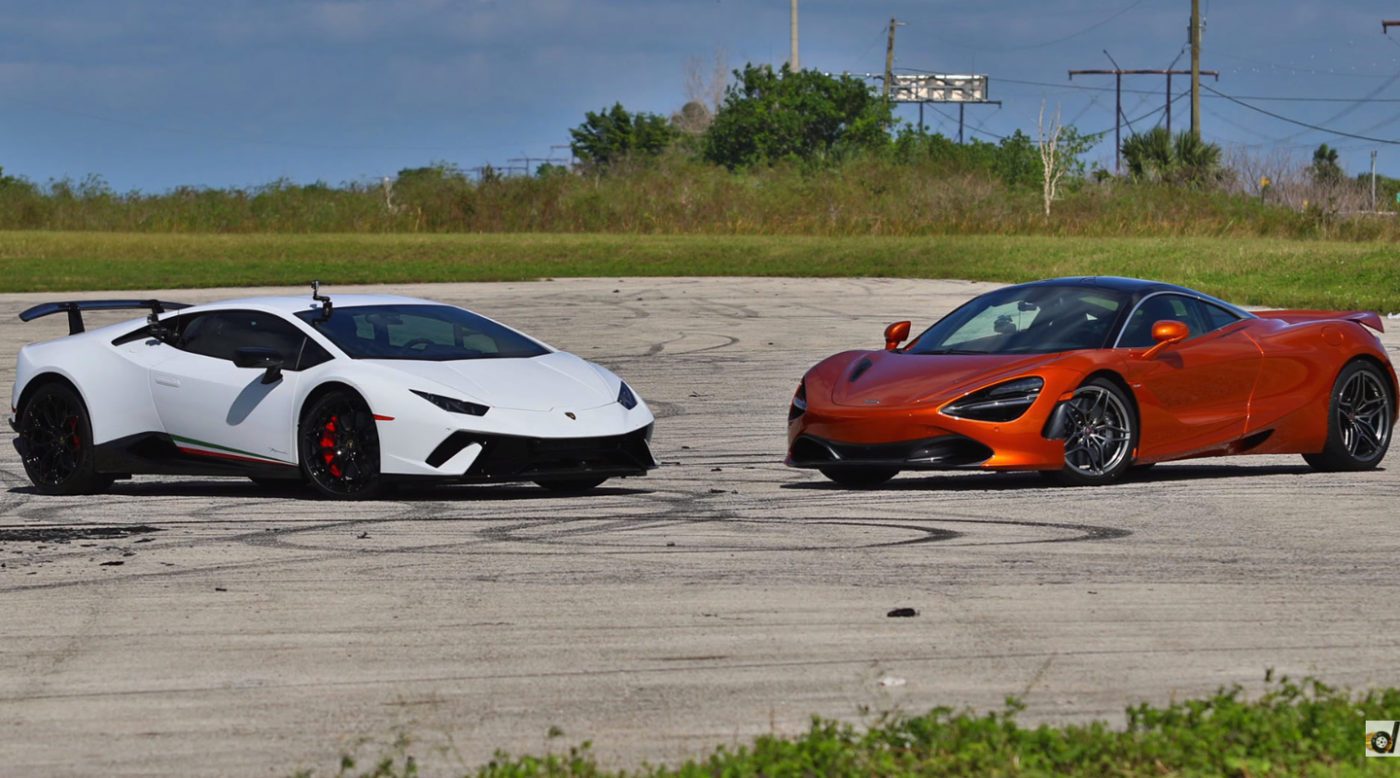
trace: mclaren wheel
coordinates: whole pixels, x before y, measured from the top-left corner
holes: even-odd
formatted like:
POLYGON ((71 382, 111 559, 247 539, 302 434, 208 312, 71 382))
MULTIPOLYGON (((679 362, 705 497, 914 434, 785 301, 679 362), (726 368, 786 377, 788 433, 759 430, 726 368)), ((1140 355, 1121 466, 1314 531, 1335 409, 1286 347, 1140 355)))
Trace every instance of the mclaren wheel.
POLYGON ((299 433, 299 449, 303 472, 313 489, 322 496, 334 499, 373 499, 383 492, 384 486, 380 471, 380 448, 375 419, 364 401, 355 393, 341 390, 325 394, 309 405, 302 416, 299 433))
POLYGON ((1322 452, 1303 456, 1314 469, 1331 472, 1368 470, 1377 466, 1387 451, 1393 429, 1395 402, 1388 379, 1380 370, 1370 363, 1357 361, 1344 368, 1335 383, 1331 394, 1326 445, 1322 452))
POLYGON ((1061 470, 1050 473, 1052 478, 1063 485, 1104 485, 1120 480, 1130 468, 1139 433, 1137 419, 1131 399, 1118 384, 1103 378, 1097 378, 1087 382, 1077 390, 1066 406, 1065 464, 1061 470))
POLYGON ((819 472, 832 481, 847 488, 866 489, 873 488, 886 482, 898 474, 899 470, 894 468, 866 467, 844 468, 822 468, 819 472))
POLYGON ((51 495, 74 495, 99 493, 106 490, 114 480, 112 476, 96 472, 90 418, 82 398, 68 384, 50 383, 39 388, 26 403, 18 423, 18 433, 24 453, 23 462, 26 473, 39 493, 51 495))
POLYGON ((609 480, 605 477, 588 477, 582 478, 550 479, 534 481, 539 486, 550 491, 569 494, 576 494, 591 491, 609 480))

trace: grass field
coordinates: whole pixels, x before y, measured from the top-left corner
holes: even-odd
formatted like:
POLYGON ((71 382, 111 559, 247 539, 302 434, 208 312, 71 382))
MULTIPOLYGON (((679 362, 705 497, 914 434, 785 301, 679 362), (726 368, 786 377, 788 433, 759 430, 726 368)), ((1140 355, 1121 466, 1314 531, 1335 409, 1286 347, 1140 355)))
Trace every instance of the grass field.
POLYGON ((1238 303, 1284 307, 1361 308, 1391 312, 1400 310, 1400 258, 1394 244, 1246 238, 1097 238, 1029 236, 846 237, 575 234, 179 234, 0 231, 0 292, 61 291, 304 284, 315 277, 329 284, 518 280, 578 276, 673 276, 912 277, 1018 281, 1064 275, 1113 274, 1165 280, 1191 286, 1238 303))
MULTIPOLYGON (((1222 690, 1213 696, 1156 707, 1144 704, 1127 709, 1128 727, 1119 730, 1098 722, 1085 725, 1024 727, 1015 721, 1019 705, 1011 700, 1006 711, 980 715, 941 708, 919 716, 883 715, 864 730, 832 721, 814 720, 807 733, 794 737, 763 736, 741 747, 724 748, 674 767, 644 767, 622 772, 600 768, 585 744, 564 754, 516 757, 503 755, 476 770, 458 769, 454 774, 482 778, 703 778, 754 776, 802 776, 915 778, 921 776, 1317 776, 1394 775, 1393 760, 1363 757, 1365 720, 1392 717, 1400 700, 1400 689, 1381 689, 1354 696, 1308 679, 1298 683, 1284 677, 1257 699, 1246 699, 1238 688, 1222 690)), ((401 737, 386 753, 360 765, 353 756, 343 757, 338 774, 341 778, 413 778, 421 770, 410 741, 401 737)), ((307 778, 319 774, 305 769, 295 775, 307 778)))

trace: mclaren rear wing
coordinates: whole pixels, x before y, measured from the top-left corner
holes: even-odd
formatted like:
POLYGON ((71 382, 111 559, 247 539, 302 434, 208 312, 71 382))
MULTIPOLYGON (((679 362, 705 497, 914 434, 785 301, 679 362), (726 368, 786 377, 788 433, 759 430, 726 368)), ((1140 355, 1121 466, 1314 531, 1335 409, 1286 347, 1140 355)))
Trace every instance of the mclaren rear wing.
POLYGON ((1281 320, 1291 324, 1297 324, 1314 321, 1333 320, 1351 321, 1371 328, 1379 332, 1384 332, 1384 325, 1379 315, 1375 312, 1363 311, 1277 310, 1270 311, 1254 311, 1255 315, 1264 318, 1281 320))
POLYGON ((188 304, 150 299, 143 300, 129 299, 117 299, 115 300, 92 300, 49 302, 34 306, 20 313, 19 318, 25 322, 61 312, 67 312, 70 336, 86 331, 81 312, 95 310, 148 310, 155 314, 191 307, 188 304))

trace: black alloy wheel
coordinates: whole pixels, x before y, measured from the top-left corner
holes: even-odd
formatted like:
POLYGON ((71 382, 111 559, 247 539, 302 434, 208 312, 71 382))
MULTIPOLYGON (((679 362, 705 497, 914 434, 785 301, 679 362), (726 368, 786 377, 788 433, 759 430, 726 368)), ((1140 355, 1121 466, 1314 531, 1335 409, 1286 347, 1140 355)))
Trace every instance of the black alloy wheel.
POLYGON ((303 414, 299 435, 299 450, 303 471, 316 493, 334 499, 371 499, 380 495, 385 487, 380 472, 380 451, 376 422, 369 408, 358 395, 347 391, 332 391, 315 400, 303 414))
POLYGON ((1096 378, 1087 382, 1076 391, 1065 407, 1065 463, 1063 469, 1049 473, 1057 482, 1066 485, 1104 485, 1120 480, 1130 467, 1138 436, 1137 419, 1131 399, 1119 385, 1105 378, 1096 378))
POLYGON ((27 475, 40 494, 59 495, 99 494, 112 484, 113 477, 96 472, 90 419, 85 404, 75 390, 63 383, 54 382, 42 385, 26 403, 20 416, 18 433, 25 452, 23 463, 27 475))
POLYGON ((1326 445, 1322 452, 1303 456, 1314 469, 1333 472, 1372 469, 1380 463, 1388 449, 1393 430, 1395 403, 1388 377, 1370 362, 1354 361, 1346 366, 1338 376, 1331 394, 1326 445))

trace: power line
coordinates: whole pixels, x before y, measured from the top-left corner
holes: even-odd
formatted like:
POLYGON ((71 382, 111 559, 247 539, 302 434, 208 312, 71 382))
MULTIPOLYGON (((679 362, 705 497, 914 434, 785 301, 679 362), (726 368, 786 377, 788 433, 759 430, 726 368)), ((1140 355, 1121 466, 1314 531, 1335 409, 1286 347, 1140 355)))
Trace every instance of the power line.
POLYGON ((1359 134, 1342 131, 1290 118, 1248 103, 1203 84, 1203 88, 1208 90, 1231 102, 1253 111, 1297 126, 1338 136, 1391 145, 1400 145, 1400 140, 1377 138, 1359 134))
POLYGON ((1288 65, 1264 61, 1221 52, 1214 53, 1225 58, 1278 69, 1288 70, 1298 73, 1305 73, 1319 75, 1364 78, 1376 78, 1383 79, 1390 78, 1392 74, 1388 73, 1349 73, 1330 70, 1322 70, 1293 65, 1288 65))
MULTIPOLYGON (((976 133, 1001 140, 1005 140, 1007 136, 1001 135, 981 128, 977 126, 972 126, 971 130, 976 133)), ((945 113, 933 104, 929 104, 930 110, 951 122, 956 122, 957 119, 945 113)))
MULTIPOLYGON (((1376 103, 1400 103, 1400 98, 1342 97, 1314 97, 1259 95, 1239 95, 1238 99, 1275 102, 1351 103, 1357 102, 1376 103)), ((1011 79, 1012 78, 997 78, 999 82, 1019 85, 1036 86, 1058 89, 1069 89, 1082 91, 1115 92, 1114 87, 1098 87, 1085 85, 1067 84, 1011 79)), ((1122 93, 1133 94, 1158 95, 1157 90, 1148 90, 1124 88, 1122 93)), ((1222 96, 1209 96, 1217 100, 1222 96)), ((1396 78, 1393 74, 1385 78, 1396 78)), ((912 70, 907 67, 900 70, 912 70)))

